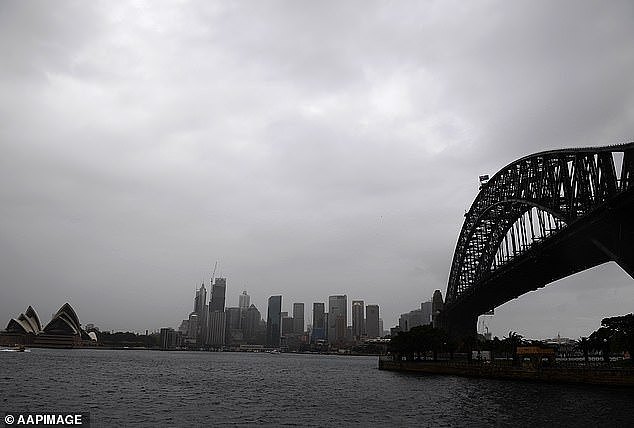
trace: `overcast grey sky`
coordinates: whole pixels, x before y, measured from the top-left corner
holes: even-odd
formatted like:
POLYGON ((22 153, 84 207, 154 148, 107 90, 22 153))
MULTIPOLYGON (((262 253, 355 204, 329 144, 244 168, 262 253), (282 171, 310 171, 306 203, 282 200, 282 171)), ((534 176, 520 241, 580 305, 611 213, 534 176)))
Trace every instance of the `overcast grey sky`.
MULTIPOLYGON (((98 2, 0 1, 0 321, 4 324, 32 304, 44 322, 67 300, 75 307, 83 324, 92 322, 105 329, 144 330, 176 325, 191 312, 194 287, 210 276, 216 259, 228 281, 227 304, 233 306, 244 287, 265 317, 267 296, 282 293, 284 311, 296 301, 306 302, 308 314, 314 301, 327 302, 327 295, 340 294, 380 306, 386 329, 397 322, 399 314, 416 308, 438 288, 445 292, 451 258, 465 213, 478 192, 478 174, 492 173, 523 155, 554 148, 615 144, 634 140, 634 3, 630 1, 416 1, 98 2)), ((499 337, 513 330, 532 337, 585 335, 597 327, 603 316, 633 312, 634 281, 612 263, 555 283, 498 308, 488 327, 499 337)))

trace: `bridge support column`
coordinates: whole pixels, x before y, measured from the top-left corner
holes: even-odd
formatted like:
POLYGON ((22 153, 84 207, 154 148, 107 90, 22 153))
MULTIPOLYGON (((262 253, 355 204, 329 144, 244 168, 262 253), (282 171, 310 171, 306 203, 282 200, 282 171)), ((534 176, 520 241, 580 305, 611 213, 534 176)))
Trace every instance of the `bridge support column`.
POLYGON ((634 227, 631 223, 634 216, 634 212, 628 212, 626 216, 619 221, 609 230, 599 236, 593 237, 591 239, 595 246, 607 255, 610 259, 614 261, 634 279, 634 227))

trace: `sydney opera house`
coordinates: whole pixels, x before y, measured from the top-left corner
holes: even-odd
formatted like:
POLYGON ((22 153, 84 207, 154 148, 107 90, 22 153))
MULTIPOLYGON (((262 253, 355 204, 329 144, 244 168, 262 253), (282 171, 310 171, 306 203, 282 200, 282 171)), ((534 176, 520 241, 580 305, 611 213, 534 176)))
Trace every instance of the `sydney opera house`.
POLYGON ((12 318, 4 331, 0 332, 0 345, 10 346, 19 345, 34 347, 69 348, 80 347, 90 343, 91 339, 82 328, 76 313, 69 303, 65 303, 53 316, 50 322, 43 329, 36 311, 31 306, 16 318, 12 318))

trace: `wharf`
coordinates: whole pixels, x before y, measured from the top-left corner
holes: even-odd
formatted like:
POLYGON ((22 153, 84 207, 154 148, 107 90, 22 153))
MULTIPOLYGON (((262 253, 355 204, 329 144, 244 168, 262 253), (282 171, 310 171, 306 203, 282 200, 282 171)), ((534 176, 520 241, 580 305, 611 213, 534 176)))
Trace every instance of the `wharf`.
POLYGON ((379 369, 392 371, 439 375, 446 375, 498 379, 555 382, 627 386, 634 386, 634 366, 626 367, 576 364, 570 365, 556 363, 551 366, 539 366, 529 365, 515 366, 499 362, 467 361, 395 361, 390 356, 379 357, 379 369))

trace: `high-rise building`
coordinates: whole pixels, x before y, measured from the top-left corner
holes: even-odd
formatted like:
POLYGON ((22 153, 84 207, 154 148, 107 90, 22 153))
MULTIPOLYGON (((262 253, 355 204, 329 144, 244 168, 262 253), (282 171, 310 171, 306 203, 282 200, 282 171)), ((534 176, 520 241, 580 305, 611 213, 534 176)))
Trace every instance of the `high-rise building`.
POLYGON ((379 331, 379 305, 366 305, 366 332, 368 338, 376 338, 381 336, 382 332, 379 331))
POLYGON ((209 313, 209 337, 208 344, 213 347, 221 347, 225 345, 226 319, 226 313, 223 311, 214 311, 209 313))
POLYGON ((313 341, 326 338, 326 332, 325 309, 325 303, 314 302, 313 305, 313 314, 312 337, 313 341))
POLYGON ((347 295, 334 295, 329 297, 328 326, 328 339, 330 343, 333 343, 345 340, 345 330, 347 326, 347 295))
POLYGON ((401 314, 399 320, 399 326, 403 332, 406 332, 417 326, 430 325, 430 313, 422 309, 422 308, 427 306, 423 303, 421 305, 421 309, 417 309, 409 312, 410 313, 401 314))
POLYGON ((194 311, 201 317, 203 313, 203 309, 207 302, 206 299, 207 294, 206 289, 203 282, 201 286, 198 290, 196 290, 194 302, 194 311))
POLYGON ((239 308, 242 308, 247 309, 250 305, 250 296, 248 295, 246 290, 244 290, 239 296, 239 308))
POLYGON ((243 335, 245 340, 251 343, 255 340, 259 330, 259 326, 261 319, 261 313, 252 303, 248 309, 247 308, 245 322, 243 326, 243 335))
POLYGON ((166 350, 175 349, 177 345, 177 333, 174 329, 170 328, 160 328, 160 346, 162 350, 166 350))
POLYGON ((304 334, 304 303, 293 303, 293 333, 298 334, 304 334))
POLYGON ((212 286, 212 292, 209 307, 210 312, 216 311, 220 311, 224 312, 225 308, 226 282, 226 278, 216 278, 212 286))
POLYGON ((198 334, 200 330, 199 326, 200 322, 200 317, 196 312, 192 312, 189 316, 188 323, 188 327, 187 338, 189 343, 197 343, 199 338, 198 334))
POLYGON ((437 318, 444 305, 443 301, 442 292, 439 290, 435 290, 433 294, 432 301, 432 314, 433 326, 437 328, 437 318))
POLYGON ((238 307, 230 307, 225 310, 226 317, 225 332, 225 340, 226 344, 238 343, 243 339, 243 335, 241 327, 241 317, 242 309, 238 307))
POLYGON ((268 303, 266 333, 266 345, 272 347, 280 347, 281 323, 281 317, 282 295, 268 297, 268 303))
POLYGON ((282 328, 281 332, 282 336, 286 336, 293 333, 294 329, 294 317, 284 316, 282 318, 282 328))
POLYGON ((421 310, 423 313, 423 319, 427 325, 431 324, 432 320, 432 300, 425 302, 421 302, 421 310))
POLYGON ((195 340, 198 345, 201 345, 204 341, 206 330, 206 317, 207 313, 206 309, 207 303, 207 292, 204 283, 202 283, 200 288, 196 290, 194 302, 194 313, 198 316, 196 322, 196 330, 192 332, 188 332, 187 336, 190 338, 190 342, 195 340))
POLYGON ((352 335, 355 340, 359 340, 363 336, 365 335, 365 328, 364 311, 365 313, 364 301, 360 300, 352 300, 352 335))

